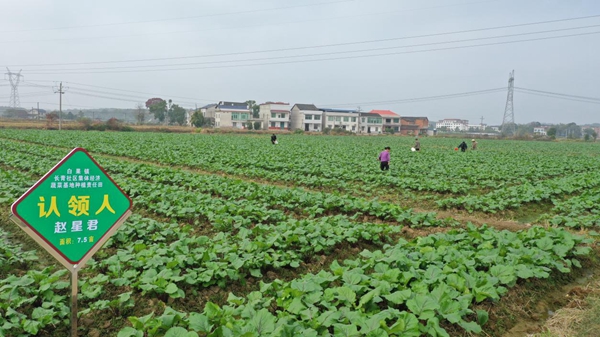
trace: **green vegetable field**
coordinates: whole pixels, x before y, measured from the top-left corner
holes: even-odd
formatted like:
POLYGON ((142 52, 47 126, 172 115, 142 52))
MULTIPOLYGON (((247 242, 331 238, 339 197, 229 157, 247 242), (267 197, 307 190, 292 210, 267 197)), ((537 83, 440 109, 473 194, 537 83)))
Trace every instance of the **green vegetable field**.
POLYGON ((74 147, 86 148, 134 202, 134 213, 79 274, 79 335, 105 337, 154 336, 502 336, 519 318, 499 313, 514 290, 567 282, 596 261, 596 231, 600 225, 600 144, 577 142, 533 142, 479 139, 478 151, 453 151, 462 139, 421 138, 422 152, 410 152, 413 139, 405 137, 365 137, 281 135, 277 147, 270 144, 269 135, 193 134, 20 130, 0 129, 0 336, 69 336, 69 273, 9 220, 10 205, 74 147), (391 147, 391 171, 380 172, 377 157, 386 145, 391 147))

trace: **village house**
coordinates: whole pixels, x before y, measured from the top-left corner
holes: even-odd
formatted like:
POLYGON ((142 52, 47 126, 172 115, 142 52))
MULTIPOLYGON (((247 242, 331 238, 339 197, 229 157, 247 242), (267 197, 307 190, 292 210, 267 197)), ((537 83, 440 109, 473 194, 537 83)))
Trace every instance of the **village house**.
POLYGON ((401 117, 401 134, 406 135, 412 135, 417 136, 421 134, 426 134, 429 127, 429 121, 427 117, 401 117))
POLYGON ((383 118, 379 114, 373 113, 360 113, 360 132, 370 134, 374 133, 375 134, 381 134, 383 131, 383 118))
POLYGON ((436 123, 436 127, 438 130, 438 132, 441 128, 445 128, 449 131, 468 131, 469 129, 469 122, 468 120, 456 119, 444 119, 442 120, 441 120, 436 123))
POLYGON ((469 131, 484 131, 486 129, 487 125, 485 124, 472 124, 470 125, 469 126, 469 131))
POLYGON ((259 117, 262 125, 262 129, 290 130, 290 107, 289 103, 279 102, 265 102, 267 103, 260 104, 259 117))
POLYGON ((215 113, 217 105, 218 104, 209 104, 204 106, 199 109, 202 114, 204 117, 206 123, 211 126, 215 126, 215 113))
POLYGON ((547 130, 551 127, 547 126, 542 126, 538 127, 534 127, 533 131, 534 135, 541 135, 546 136, 547 134, 547 130))
POLYGON ((388 130, 392 130, 392 132, 400 132, 401 127, 400 116, 392 111, 388 110, 373 110, 369 113, 376 114, 381 116, 383 120, 383 131, 388 133, 388 130))
POLYGON ((324 127, 329 129, 338 128, 356 133, 358 130, 358 123, 359 113, 357 110, 335 109, 321 109, 324 113, 324 127))
POLYGON ((290 114, 291 130, 299 130, 315 132, 321 132, 323 129, 323 112, 319 109, 313 104, 295 104, 292 108, 290 114))
POLYGON ((235 128, 242 129, 246 127, 248 120, 251 120, 252 115, 246 102, 229 102, 221 101, 216 105, 207 107, 205 117, 214 118, 214 128, 235 128))

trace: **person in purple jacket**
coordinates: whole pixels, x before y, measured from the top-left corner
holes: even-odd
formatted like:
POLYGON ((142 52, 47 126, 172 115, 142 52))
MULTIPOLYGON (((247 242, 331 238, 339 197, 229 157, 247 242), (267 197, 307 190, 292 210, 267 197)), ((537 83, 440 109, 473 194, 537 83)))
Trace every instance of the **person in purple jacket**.
POLYGON ((390 147, 385 147, 384 151, 381 152, 379 156, 380 166, 381 170, 384 171, 389 170, 390 152, 390 147))

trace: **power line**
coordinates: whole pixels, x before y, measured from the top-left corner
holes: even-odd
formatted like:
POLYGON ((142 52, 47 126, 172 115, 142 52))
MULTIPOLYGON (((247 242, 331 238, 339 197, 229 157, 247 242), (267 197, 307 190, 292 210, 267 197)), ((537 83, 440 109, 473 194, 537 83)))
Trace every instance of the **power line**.
MULTIPOLYGON (((125 101, 127 102, 140 103, 140 100, 134 100, 122 98, 113 97, 93 94, 80 92, 72 90, 69 93, 77 95, 93 97, 106 99, 113 100, 125 101)), ((188 103, 189 105, 193 105, 193 103, 188 103)))
MULTIPOLYGON (((28 104, 36 104, 36 103, 52 105, 58 106, 59 104, 59 103, 41 102, 23 102, 21 103, 28 104)), ((77 107, 82 108, 80 107, 88 108, 97 109, 97 108, 89 106, 77 105, 61 104, 64 106, 68 106, 77 107)))
MULTIPOLYGON (((51 82, 55 83, 60 81, 52 80, 45 80, 39 79, 36 79, 32 80, 32 81, 37 82, 51 82)), ((30 79, 30 81, 27 83, 32 83, 30 79)), ((26 82, 28 82, 24 80, 24 84, 26 82)))
MULTIPOLYGON (((149 98, 145 97, 143 98, 140 96, 132 95, 117 93, 105 91, 94 90, 78 87, 70 87, 73 89, 87 94, 104 95, 112 95, 109 97, 113 97, 129 99, 137 99, 137 102, 144 102, 149 98)), ((180 103, 193 105, 197 102, 181 101, 181 100, 177 102, 180 103)))
POLYGON ((341 3, 351 2, 354 0, 340 0, 334 1, 317 3, 274 8, 264 9, 258 9, 242 11, 221 13, 209 14, 194 16, 172 18, 135 21, 116 23, 109 23, 89 25, 73 26, 57 27, 34 29, 20 30, 4 31, 0 31, 0 33, 12 33, 21 32, 40 31, 51 30, 74 29, 101 27, 114 26, 138 24, 159 22, 183 20, 195 19, 209 17, 224 16, 238 14, 248 14, 261 12, 274 11, 306 7, 319 6, 341 3))
MULTIPOLYGON (((114 91, 118 91, 119 93, 108 92, 88 89, 85 88, 75 87, 76 90, 97 93, 107 94, 119 96, 123 96, 137 98, 142 99, 138 96, 122 94, 121 92, 128 92, 141 94, 145 95, 156 96, 160 96, 188 100, 192 101, 179 101, 187 104, 195 104, 198 102, 216 102, 220 100, 204 99, 163 94, 150 93, 146 92, 135 91, 122 89, 109 87, 99 86, 76 82, 64 82, 68 84, 73 84, 81 86, 104 89, 114 91)), ((35 83, 36 82, 60 82, 55 80, 45 80, 35 79, 27 82, 27 83, 36 85, 34 87, 52 88, 52 86, 46 86, 35 83)), ((148 98, 143 98, 144 101, 148 98)))
MULTIPOLYGON (((53 95, 53 93, 43 92, 34 92, 32 93, 22 93, 18 96, 23 97, 35 97, 40 96, 53 95)), ((0 99, 4 99, 12 97, 13 96, 2 96, 4 97, 0 97, 0 99)))
POLYGON ((565 94, 553 92, 538 90, 523 88, 519 87, 515 87, 515 89, 539 93, 551 95, 567 97, 567 98, 571 98, 587 100, 598 101, 600 104, 600 98, 584 96, 579 96, 575 95, 565 94))
POLYGON ((600 15, 595 15, 571 18, 526 23, 500 26, 445 32, 418 35, 397 37, 391 38, 339 43, 307 46, 286 48, 271 49, 265 50, 241 52, 212 54, 156 58, 104 61, 82 62, 56 63, 36 64, 14 65, 9 66, 33 67, 50 66, 73 65, 105 64, 114 63, 146 62, 151 61, 159 61, 198 58, 230 56, 275 52, 294 51, 308 49, 326 48, 353 45, 374 43, 395 41, 409 39, 414 39, 439 36, 477 32, 529 26, 588 19, 600 17, 600 15))
POLYGON ((102 91, 87 89, 86 88, 74 87, 72 86, 73 89, 80 91, 97 94, 105 94, 117 96, 122 96, 120 97, 139 99, 147 100, 147 98, 140 98, 140 96, 124 94, 110 92, 106 91, 102 91))
POLYGON ((439 48, 411 51, 374 54, 339 57, 315 59, 311 60, 301 60, 259 63, 247 64, 200 67, 195 67, 171 69, 156 69, 134 70, 106 71, 85 71, 51 72, 42 72, 40 73, 32 72, 28 74, 46 75, 53 74, 102 74, 125 73, 157 72, 164 71, 196 70, 209 69, 236 68, 254 66, 274 65, 285 64, 292 64, 327 61, 355 59, 370 57, 377 57, 408 54, 443 51, 499 45, 547 40, 599 34, 600 30, 594 32, 580 33, 574 34, 536 38, 488 43, 462 46, 439 48))
POLYGON ((347 103, 323 104, 318 104, 321 106, 345 106, 368 105, 397 104, 408 103, 446 99, 456 98, 470 96, 502 92, 506 90, 506 88, 492 88, 494 89, 489 89, 449 94, 433 96, 429 96, 413 98, 399 99, 380 101, 361 102, 347 103))
POLYGON ((575 27, 557 29, 531 32, 510 34, 484 37, 458 40, 436 42, 399 46, 375 48, 355 50, 345 51, 340 51, 312 54, 285 56, 267 57, 261 58, 234 60, 199 62, 175 64, 161 64, 149 65, 129 66, 107 67, 83 68, 63 68, 43 70, 37 70, 50 72, 57 71, 63 71, 67 72, 71 71, 90 70, 126 69, 132 69, 160 67, 175 67, 195 65, 233 63, 285 59, 334 55, 353 53, 359 53, 386 50, 400 49, 431 46, 456 43, 460 43, 477 41, 504 38, 551 33, 574 30, 593 28, 600 27, 600 24, 594 25, 575 27))
POLYGON ((139 100, 135 100, 123 98, 112 97, 94 94, 81 92, 80 92, 72 90, 69 92, 76 95, 78 95, 101 98, 113 100, 117 100, 131 102, 137 103, 141 102, 139 100))
POLYGON ((537 96, 546 97, 564 100, 579 102, 595 104, 600 104, 600 102, 598 101, 592 100, 588 100, 572 98, 561 96, 552 95, 534 92, 531 92, 522 90, 515 88, 517 92, 529 95, 533 95, 537 96))
POLYGON ((178 34, 195 33, 211 31, 217 31, 227 29, 240 29, 257 28, 284 25, 312 22, 336 20, 358 18, 356 17, 364 18, 365 16, 386 15, 404 12, 409 12, 434 9, 467 5, 474 4, 478 4, 502 1, 504 0, 487 0, 483 1, 479 1, 455 4, 444 5, 410 9, 372 13, 362 13, 358 15, 354 15, 334 17, 323 18, 307 20, 287 21, 280 23, 271 23, 255 25, 236 26, 234 27, 230 26, 196 30, 189 30, 165 32, 149 33, 123 35, 101 36, 92 37, 70 38, 47 39, 41 40, 22 40, 0 41, 0 43, 29 43, 55 41, 70 41, 83 40, 88 41, 92 40, 118 38, 125 38, 162 35, 178 34))
POLYGON ((23 82, 22 85, 25 86, 37 88, 52 88, 52 86, 36 84, 36 83, 27 82, 23 82))
POLYGON ((153 96, 161 96, 173 98, 184 99, 189 99, 195 101, 209 102, 208 101, 214 102, 218 102, 220 100, 202 99, 187 97, 177 96, 164 94, 160 94, 144 92, 128 90, 107 87, 101 86, 92 85, 76 82, 66 82, 68 83, 78 85, 86 86, 94 88, 106 89, 109 90, 127 92, 136 93, 153 96))

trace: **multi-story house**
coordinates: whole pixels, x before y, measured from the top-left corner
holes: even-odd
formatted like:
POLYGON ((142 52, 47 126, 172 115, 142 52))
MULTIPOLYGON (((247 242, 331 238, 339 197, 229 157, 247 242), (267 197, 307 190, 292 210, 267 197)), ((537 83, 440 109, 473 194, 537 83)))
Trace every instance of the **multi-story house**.
POLYGON ((324 114, 322 110, 320 110, 313 104, 295 104, 292 108, 290 114, 291 130, 301 130, 315 132, 321 132, 323 129, 323 118, 324 114))
POLYGON ((289 103, 277 102, 267 102, 260 105, 259 115, 262 125, 263 129, 273 129, 290 130, 290 107, 289 103))
POLYGON ((376 113, 360 113, 360 133, 365 133, 372 134, 370 133, 381 134, 383 131, 383 117, 376 113))
POLYGON ((547 135, 547 130, 551 127, 547 126, 542 126, 538 127, 534 127, 533 132, 536 135, 547 135))
POLYGON ((248 121, 253 116, 248 107, 247 103, 243 102, 229 102, 221 101, 213 108, 207 108, 207 115, 211 117, 214 113, 214 127, 219 128, 224 128, 229 127, 242 129, 246 127, 248 121))
POLYGON ((210 118, 214 119, 215 117, 215 112, 217 105, 218 104, 208 104, 208 105, 201 107, 200 110, 205 118, 210 118))
MULTIPOLYGON (((401 134, 406 135, 412 135, 417 136, 421 134, 426 134, 429 127, 429 121, 427 117, 401 117, 401 134)), ((437 124, 435 128, 439 128, 439 124, 437 124)))
POLYGON ((215 126, 215 112, 217 105, 218 104, 211 104, 204 106, 199 109, 202 114, 204 117, 206 126, 215 126))
POLYGON ((338 128, 356 133, 358 132, 359 113, 357 110, 335 109, 321 109, 324 114, 324 120, 323 124, 324 128, 330 128, 328 129, 338 128))
POLYGON ((380 115, 383 120, 383 131, 387 133, 387 130, 391 130, 394 132, 400 132, 401 126, 400 116, 392 111, 388 110, 373 110, 369 113, 380 115))
POLYGON ((449 131, 468 131, 469 129, 469 121, 467 120, 455 119, 444 119, 437 122, 436 127, 438 130, 442 128, 446 128, 449 131))
POLYGON ((487 125, 488 124, 471 124, 473 125, 469 125, 469 130, 472 131, 472 130, 479 131, 484 131, 486 129, 487 125))

